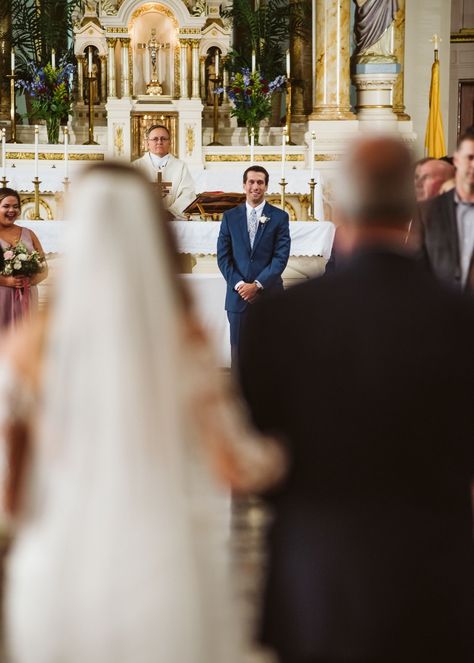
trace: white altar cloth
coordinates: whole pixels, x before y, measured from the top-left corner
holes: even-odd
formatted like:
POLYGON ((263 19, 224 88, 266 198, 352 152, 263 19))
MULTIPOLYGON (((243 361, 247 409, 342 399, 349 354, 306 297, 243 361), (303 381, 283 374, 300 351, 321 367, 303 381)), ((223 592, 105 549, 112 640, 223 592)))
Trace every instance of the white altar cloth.
MULTIPOLYGON (((329 260, 336 226, 331 222, 297 222, 290 222, 291 249, 290 256, 322 256, 329 260)), ((177 241, 181 252, 190 253, 212 255, 216 254, 217 239, 220 227, 220 222, 207 222, 175 221, 172 226, 176 232, 177 241)))
POLYGON ((229 367, 231 358, 229 325, 224 307, 226 288, 226 282, 220 274, 183 274, 179 276, 184 280, 191 293, 195 305, 195 309, 204 328, 209 334, 219 366, 229 367))
MULTIPOLYGON (((322 256, 329 259, 336 226, 330 222, 304 222, 290 222, 291 247, 290 252, 291 256, 322 256)), ((191 253, 211 255, 215 255, 220 222, 213 222, 173 221, 172 226, 176 233, 176 237, 180 253, 191 253)), ((69 225, 67 221, 33 221, 19 220, 18 225, 29 228, 36 233, 46 253, 61 253, 69 225)))

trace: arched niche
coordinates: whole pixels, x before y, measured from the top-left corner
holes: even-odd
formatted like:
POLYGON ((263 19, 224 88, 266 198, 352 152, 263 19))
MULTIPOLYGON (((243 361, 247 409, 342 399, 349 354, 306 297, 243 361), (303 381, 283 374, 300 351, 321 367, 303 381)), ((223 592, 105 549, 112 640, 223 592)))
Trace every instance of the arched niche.
POLYGON ((170 9, 157 3, 149 3, 150 5, 147 11, 137 10, 131 17, 129 25, 129 31, 131 42, 133 69, 133 96, 145 95, 147 91, 147 85, 152 79, 152 65, 149 45, 153 36, 158 46, 156 57, 156 69, 158 79, 162 86, 162 96, 173 96, 175 88, 175 54, 178 47, 178 22, 170 9))

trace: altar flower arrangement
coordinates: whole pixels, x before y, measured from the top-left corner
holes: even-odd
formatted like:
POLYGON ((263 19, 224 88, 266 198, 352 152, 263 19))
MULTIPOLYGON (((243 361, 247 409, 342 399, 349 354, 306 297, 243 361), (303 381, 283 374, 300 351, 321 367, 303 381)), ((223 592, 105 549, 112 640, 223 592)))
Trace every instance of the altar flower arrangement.
MULTIPOLYGON (((258 131, 260 122, 271 115, 271 100, 273 93, 283 88, 287 77, 280 75, 271 81, 266 80, 258 71, 250 72, 249 68, 245 68, 233 74, 227 92, 228 96, 233 106, 231 114, 246 125, 250 142, 252 127, 254 131, 255 143, 258 144, 258 131)), ((224 91, 220 88, 216 93, 224 91)))
POLYGON ((44 270, 46 266, 46 261, 36 250, 29 252, 27 248, 22 242, 18 242, 18 244, 14 247, 6 249, 3 253, 4 261, 4 267, 2 273, 3 276, 32 276, 44 270))
POLYGON ((43 67, 37 67, 32 63, 30 63, 28 80, 18 80, 16 86, 29 94, 32 100, 32 108, 34 117, 46 120, 48 142, 56 145, 59 141, 59 131, 61 119, 70 113, 72 101, 71 93, 74 65, 61 60, 58 66, 54 67, 49 63, 43 67))

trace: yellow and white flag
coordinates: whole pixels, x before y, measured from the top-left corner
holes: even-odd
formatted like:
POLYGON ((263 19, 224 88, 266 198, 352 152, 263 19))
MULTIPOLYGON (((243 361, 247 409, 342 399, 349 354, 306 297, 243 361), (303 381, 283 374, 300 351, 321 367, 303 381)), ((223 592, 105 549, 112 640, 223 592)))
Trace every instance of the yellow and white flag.
POLYGON ((425 138, 426 156, 437 158, 442 157, 446 155, 446 151, 442 119, 440 107, 440 86, 439 61, 436 53, 435 60, 432 65, 431 76, 429 108, 429 112, 425 138))

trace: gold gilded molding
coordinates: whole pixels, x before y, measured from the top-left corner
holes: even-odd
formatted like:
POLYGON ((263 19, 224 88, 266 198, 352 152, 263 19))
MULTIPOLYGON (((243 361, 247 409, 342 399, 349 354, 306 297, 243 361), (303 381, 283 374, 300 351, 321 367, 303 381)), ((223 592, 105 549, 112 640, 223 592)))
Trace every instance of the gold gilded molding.
POLYGON ((187 156, 191 156, 194 150, 195 142, 195 138, 194 129, 193 125, 186 124, 186 150, 187 156))
POLYGON ((124 148, 123 125, 121 124, 119 125, 114 123, 114 154, 119 157, 122 156, 124 148))
POLYGON ((201 28, 179 28, 179 34, 201 35, 201 28))
MULTIPOLYGON (((115 47, 117 42, 117 38, 115 37, 108 37, 106 41, 109 48, 111 48, 115 49, 115 47)), ((83 55, 82 57, 84 57, 83 55)))
POLYGON ((167 7, 160 3, 152 2, 150 3, 146 3, 134 11, 131 17, 129 27, 131 28, 136 19, 146 13, 154 12, 162 14, 166 16, 172 20, 174 27, 178 28, 178 22, 175 16, 171 10, 167 7))
POLYGON ((107 29, 107 33, 120 34, 128 34, 129 31, 128 28, 124 27, 108 27, 107 29))
POLYGON ((336 161, 340 160, 341 156, 342 155, 328 154, 315 154, 314 160, 317 161, 325 162, 332 161, 336 161))
MULTIPOLYGON (((88 153, 84 154, 78 153, 68 153, 68 160, 87 161, 100 161, 105 159, 104 154, 98 153, 88 153)), ((9 160, 34 160, 35 156, 34 152, 7 152, 5 157, 9 160)), ((39 160, 53 161, 56 160, 60 161, 64 159, 64 152, 52 153, 39 152, 38 157, 39 160)))
POLYGON ((470 28, 467 28, 455 33, 451 33, 450 38, 450 43, 470 43, 474 42, 474 29, 470 28))
MULTIPOLYGON (((205 154, 205 160, 209 162, 250 162, 248 154, 205 154)), ((282 160, 280 154, 255 154, 256 161, 264 161, 269 162, 273 161, 278 162, 282 160)), ((286 154, 286 162, 302 162, 305 160, 304 155, 300 154, 286 154)))

